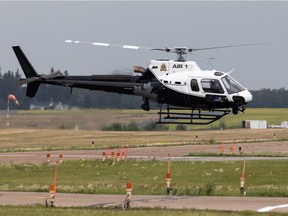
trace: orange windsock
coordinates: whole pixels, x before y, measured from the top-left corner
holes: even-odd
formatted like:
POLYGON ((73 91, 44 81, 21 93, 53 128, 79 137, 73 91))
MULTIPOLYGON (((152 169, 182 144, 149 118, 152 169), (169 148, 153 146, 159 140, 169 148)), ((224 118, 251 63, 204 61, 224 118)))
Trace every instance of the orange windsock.
POLYGON ((18 101, 14 95, 13 94, 9 94, 8 96, 8 100, 12 100, 13 102, 19 106, 20 105, 18 101))

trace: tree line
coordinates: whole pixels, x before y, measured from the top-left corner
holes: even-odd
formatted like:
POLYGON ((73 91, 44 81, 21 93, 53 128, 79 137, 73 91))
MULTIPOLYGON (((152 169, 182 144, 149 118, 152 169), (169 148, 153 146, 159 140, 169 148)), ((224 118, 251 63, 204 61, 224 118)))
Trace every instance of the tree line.
MULTIPOLYGON (((129 95, 124 95, 120 94, 95 91, 91 91, 83 89, 71 89, 59 86, 41 85, 35 97, 33 99, 26 97, 26 87, 20 86, 18 81, 21 77, 18 69, 14 72, 10 70, 2 75, 0 67, 0 109, 7 109, 7 98, 8 94, 14 94, 20 103, 20 107, 17 109, 29 109, 31 103, 36 101, 41 102, 46 102, 50 101, 66 103, 69 107, 90 108, 104 108, 127 109, 141 109, 140 107, 142 103, 142 98, 129 95)), ((253 101, 247 105, 248 107, 259 108, 288 108, 288 90, 284 88, 274 89, 264 88, 259 90, 252 90, 253 97, 253 101)), ((151 104, 153 108, 158 108, 157 104, 151 104)), ((67 70, 64 75, 68 75, 67 70)), ((54 71, 52 67, 51 73, 54 71)))

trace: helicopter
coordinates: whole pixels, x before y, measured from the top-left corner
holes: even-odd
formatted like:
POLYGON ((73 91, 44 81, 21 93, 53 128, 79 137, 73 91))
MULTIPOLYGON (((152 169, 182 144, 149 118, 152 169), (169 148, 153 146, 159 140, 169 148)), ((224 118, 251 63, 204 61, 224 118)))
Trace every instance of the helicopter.
POLYGON ((20 79, 20 85, 27 84, 26 96, 33 98, 36 94, 40 84, 46 84, 63 86, 71 88, 71 95, 73 88, 77 88, 131 95, 139 96, 143 98, 141 108, 146 111, 150 111, 150 102, 156 102, 159 106, 159 120, 155 123, 164 124, 209 124, 218 120, 231 112, 235 115, 245 110, 248 103, 251 102, 253 97, 250 91, 230 76, 230 72, 224 72, 217 70, 202 70, 195 61, 190 61, 186 60, 187 54, 194 54, 195 51, 245 46, 258 45, 263 43, 244 44, 201 48, 189 48, 183 47, 167 48, 149 48, 145 47, 94 42, 92 43, 73 40, 65 40, 66 43, 70 43, 77 44, 81 43, 88 44, 95 46, 113 46, 128 49, 142 49, 174 53, 178 56, 176 60, 162 59, 151 60, 147 69, 140 66, 133 66, 134 75, 92 75, 88 76, 70 75, 64 76, 60 71, 56 71, 48 75, 42 75, 38 74, 22 50, 20 46, 14 46, 12 47, 26 77, 20 79))

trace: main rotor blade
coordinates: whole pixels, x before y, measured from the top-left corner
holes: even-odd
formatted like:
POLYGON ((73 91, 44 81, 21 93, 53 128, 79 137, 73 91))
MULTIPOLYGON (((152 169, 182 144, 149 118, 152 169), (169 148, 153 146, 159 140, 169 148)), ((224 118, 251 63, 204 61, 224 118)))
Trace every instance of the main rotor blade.
POLYGON ((190 52, 197 51, 206 50, 215 49, 230 48, 236 47, 247 46, 251 46, 258 45, 269 44, 265 42, 259 42, 261 43, 256 43, 242 44, 234 45, 218 46, 214 47, 198 48, 193 48, 189 49, 190 52))
POLYGON ((90 42, 74 40, 65 40, 66 43, 83 44, 91 45, 96 46, 102 46, 107 47, 109 46, 114 47, 118 47, 126 49, 133 49, 135 50, 140 49, 151 50, 152 48, 136 46, 134 45, 126 45, 114 44, 98 42, 90 42))
MULTIPOLYGON (((247 46, 251 46, 258 45, 269 44, 265 42, 256 43, 242 44, 231 45, 219 46, 212 47, 196 48, 177 47, 173 48, 167 48, 169 47, 161 48, 156 48, 144 47, 132 45, 126 45, 114 44, 98 42, 90 42, 74 40, 65 40, 66 43, 82 44, 86 44, 96 46, 102 46, 107 47, 109 46, 122 48, 127 49, 132 49, 136 50, 141 49, 146 50, 161 51, 175 53, 183 55, 184 54, 193 53, 194 51, 209 50, 216 49, 229 48, 247 46)), ((211 59, 210 57, 207 58, 211 59)))

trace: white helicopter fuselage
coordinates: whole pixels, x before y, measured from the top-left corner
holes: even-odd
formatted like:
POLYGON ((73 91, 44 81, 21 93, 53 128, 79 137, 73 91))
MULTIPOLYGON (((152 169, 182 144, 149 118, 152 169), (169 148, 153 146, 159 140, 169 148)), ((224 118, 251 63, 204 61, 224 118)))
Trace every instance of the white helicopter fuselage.
POLYGON ((195 97, 200 98, 206 98, 210 99, 215 102, 235 102, 235 98, 241 98, 243 103, 247 103, 252 101, 252 94, 244 87, 236 81, 227 73, 214 70, 201 70, 197 63, 193 61, 185 61, 163 60, 151 60, 150 64, 149 69, 161 84, 167 88, 178 93, 195 97))

